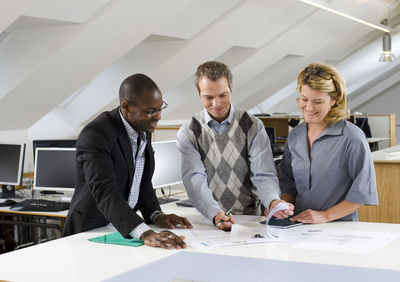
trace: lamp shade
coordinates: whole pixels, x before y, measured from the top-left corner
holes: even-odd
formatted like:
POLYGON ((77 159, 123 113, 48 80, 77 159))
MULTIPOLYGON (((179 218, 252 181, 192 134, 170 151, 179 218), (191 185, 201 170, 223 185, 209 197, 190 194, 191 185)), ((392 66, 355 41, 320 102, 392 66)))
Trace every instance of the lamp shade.
POLYGON ((382 41, 383 45, 383 50, 381 55, 379 59, 380 62, 391 62, 395 61, 395 57, 391 50, 391 37, 389 33, 385 33, 383 36, 383 40, 382 41))

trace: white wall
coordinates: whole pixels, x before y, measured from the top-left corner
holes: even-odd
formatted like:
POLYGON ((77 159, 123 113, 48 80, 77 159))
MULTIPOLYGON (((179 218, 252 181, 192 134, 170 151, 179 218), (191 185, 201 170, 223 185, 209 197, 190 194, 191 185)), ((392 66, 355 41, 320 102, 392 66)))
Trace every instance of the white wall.
POLYGON ((0 131, 0 143, 25 143, 26 145, 24 167, 24 172, 32 172, 34 168, 33 163, 33 151, 32 140, 43 140, 48 139, 52 140, 63 139, 76 139, 80 133, 81 127, 74 128, 70 126, 62 116, 62 110, 58 111, 54 111, 45 116, 31 127, 27 130, 20 130, 0 131), (47 123, 42 123, 41 120, 47 120, 47 123))
POLYGON ((376 96, 372 99, 366 103, 355 109, 354 110, 360 111, 367 114, 396 114, 396 143, 400 145, 400 106, 399 108, 400 102, 400 83, 398 83, 387 90, 376 96))

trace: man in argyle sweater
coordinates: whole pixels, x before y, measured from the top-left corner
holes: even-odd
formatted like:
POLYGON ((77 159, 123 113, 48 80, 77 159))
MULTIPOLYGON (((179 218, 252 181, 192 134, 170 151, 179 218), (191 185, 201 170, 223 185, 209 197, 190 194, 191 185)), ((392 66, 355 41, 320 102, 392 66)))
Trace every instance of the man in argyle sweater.
MULTIPOLYGON (((261 215, 261 203, 266 209, 266 213, 280 202, 280 190, 268 136, 261 121, 252 115, 241 109, 235 108, 230 102, 232 87, 232 75, 229 67, 220 62, 210 61, 199 66, 195 76, 195 81, 204 110, 194 115, 190 121, 181 127, 177 135, 178 147, 182 156, 182 172, 183 182, 190 200, 199 211, 221 229, 229 231, 234 220, 233 215, 226 216, 224 212, 231 209, 234 214, 261 215)), ((276 212, 275 217, 283 218, 293 214, 293 204, 289 204, 289 209, 276 212)))

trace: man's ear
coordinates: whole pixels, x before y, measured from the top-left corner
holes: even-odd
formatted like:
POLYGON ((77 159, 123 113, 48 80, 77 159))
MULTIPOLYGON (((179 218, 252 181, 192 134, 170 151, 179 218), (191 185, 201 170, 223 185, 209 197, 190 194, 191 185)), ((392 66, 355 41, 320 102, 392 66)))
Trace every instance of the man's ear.
POLYGON ((120 105, 121 109, 121 110, 128 111, 129 106, 129 102, 125 100, 123 100, 120 105))

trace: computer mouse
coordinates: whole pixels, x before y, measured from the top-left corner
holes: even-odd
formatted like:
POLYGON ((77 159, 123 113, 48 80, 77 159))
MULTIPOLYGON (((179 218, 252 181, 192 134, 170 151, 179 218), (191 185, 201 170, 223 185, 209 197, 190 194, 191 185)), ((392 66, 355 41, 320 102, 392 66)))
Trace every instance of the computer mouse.
POLYGON ((5 200, 4 202, 0 202, 0 206, 10 206, 16 203, 16 201, 9 199, 5 200))
POLYGON ((16 203, 11 206, 10 205, 10 210, 17 211, 24 211, 26 210, 26 206, 23 202, 21 203, 22 202, 18 202, 16 203))

